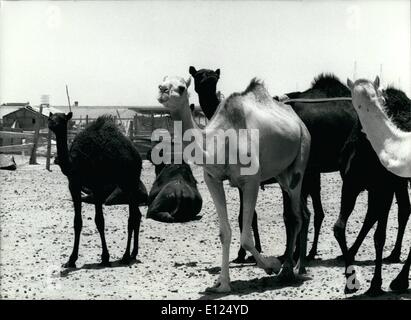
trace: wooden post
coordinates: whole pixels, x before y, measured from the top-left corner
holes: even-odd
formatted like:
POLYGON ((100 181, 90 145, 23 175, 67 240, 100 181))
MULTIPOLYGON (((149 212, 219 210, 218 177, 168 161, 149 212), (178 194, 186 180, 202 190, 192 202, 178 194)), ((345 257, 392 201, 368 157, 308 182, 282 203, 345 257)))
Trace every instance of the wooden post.
POLYGON ((133 121, 130 121, 129 130, 129 137, 132 142, 134 138, 133 121))
POLYGON ((42 115, 43 106, 41 103, 40 107, 39 112, 36 116, 35 130, 34 137, 33 146, 30 157, 29 164, 32 165, 38 164, 36 154, 39 136, 40 127, 40 123, 42 115))
POLYGON ((52 171, 50 169, 51 148, 51 144, 52 132, 49 128, 48 132, 47 141, 47 153, 46 164, 46 168, 48 171, 52 171))
POLYGON ((151 124, 150 133, 151 135, 154 130, 154 112, 151 112, 151 124))
POLYGON ((134 124, 133 122, 133 128, 134 132, 133 133, 133 138, 135 133, 136 135, 138 131, 138 125, 136 124, 138 124, 137 120, 138 122, 138 117, 139 116, 135 115, 133 120, 134 124))
POLYGON ((87 113, 86 118, 86 125, 88 125, 88 122, 89 118, 87 113))

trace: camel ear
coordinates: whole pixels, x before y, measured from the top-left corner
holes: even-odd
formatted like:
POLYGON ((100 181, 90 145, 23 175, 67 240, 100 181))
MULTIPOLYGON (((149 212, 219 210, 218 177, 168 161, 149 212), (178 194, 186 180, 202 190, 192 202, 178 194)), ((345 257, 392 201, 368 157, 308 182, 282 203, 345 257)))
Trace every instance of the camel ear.
POLYGON ((71 119, 73 114, 71 113, 73 112, 69 112, 66 116, 66 120, 70 120, 71 119))
POLYGON ((354 84, 348 77, 347 79, 347 85, 351 90, 354 88, 354 84))
POLYGON ((197 72, 198 71, 194 68, 196 67, 191 66, 190 65, 189 70, 190 75, 194 76, 197 72))
POLYGON ((188 88, 190 86, 191 82, 191 77, 190 77, 185 81, 186 83, 186 88, 188 88))
POLYGON ((374 81, 374 86, 375 88, 379 88, 380 86, 380 79, 378 75, 377 75, 374 81))
POLYGON ((217 69, 215 72, 218 76, 219 78, 220 76, 220 69, 217 69))
POLYGON ((49 112, 49 117, 50 119, 53 115, 53 113, 51 112, 49 112))

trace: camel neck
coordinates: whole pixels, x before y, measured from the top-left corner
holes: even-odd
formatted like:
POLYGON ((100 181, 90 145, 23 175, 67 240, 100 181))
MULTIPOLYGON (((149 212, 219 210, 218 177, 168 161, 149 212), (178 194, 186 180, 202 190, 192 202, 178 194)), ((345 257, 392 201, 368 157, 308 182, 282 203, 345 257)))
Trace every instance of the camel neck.
MULTIPOLYGON (((378 108, 378 112, 370 116, 368 115, 366 116, 360 115, 360 120, 368 139, 369 139, 375 150, 380 150, 384 148, 385 142, 389 139, 393 139, 399 138, 400 130, 393 124, 389 118, 383 111, 378 108)), ((374 106, 371 107, 375 108, 374 106)))
POLYGON ((60 167, 62 171, 66 176, 69 174, 71 167, 71 163, 68 150, 67 137, 67 129, 66 127, 63 131, 56 134, 56 139, 57 153, 59 164, 60 167))
POLYGON ((176 121, 181 121, 182 130, 181 134, 184 136, 189 129, 193 132, 187 136, 194 138, 189 141, 180 136, 180 137, 176 136, 180 132, 175 132, 174 139, 180 140, 185 148, 193 143, 196 147, 196 149, 202 153, 198 156, 205 160, 207 153, 205 149, 205 135, 203 131, 198 126, 195 122, 190 111, 188 99, 182 105, 171 109, 171 116, 174 122, 174 126, 176 126, 176 121), (202 139, 197 139, 200 135, 202 139))
POLYGON ((206 94, 208 93, 199 93, 199 102, 202 109, 204 113, 208 120, 210 120, 214 114, 220 102, 216 94, 217 93, 206 94))
POLYGON ((182 128, 184 133, 186 130, 195 129, 201 130, 197 125, 194 120, 191 114, 191 113, 188 100, 184 101, 183 105, 180 106, 176 108, 171 109, 172 111, 170 112, 172 117, 173 121, 181 121, 182 123, 182 128))

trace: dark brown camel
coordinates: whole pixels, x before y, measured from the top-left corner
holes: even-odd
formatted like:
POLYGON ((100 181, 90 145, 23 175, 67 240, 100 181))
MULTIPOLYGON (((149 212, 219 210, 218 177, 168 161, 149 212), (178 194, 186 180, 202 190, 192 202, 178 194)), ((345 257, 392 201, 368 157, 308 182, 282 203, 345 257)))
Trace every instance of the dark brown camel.
POLYGON ((110 266, 109 255, 106 243, 104 229, 104 219, 102 207, 107 195, 105 190, 109 186, 118 186, 128 199, 129 207, 128 233, 126 250, 121 260, 122 263, 130 263, 138 255, 138 244, 141 215, 139 208, 139 204, 145 201, 146 194, 140 190, 141 183, 140 179, 142 164, 141 157, 131 141, 120 132, 111 117, 103 115, 76 136, 69 150, 67 144, 67 122, 73 117, 71 112, 67 114, 62 113, 50 114, 48 121, 48 127, 56 134, 57 149, 59 164, 63 174, 67 176, 71 195, 73 200, 75 213, 74 222, 74 228, 75 234, 73 251, 65 267, 75 268, 78 255, 80 236, 82 227, 81 202, 81 191, 84 187, 92 191, 95 198, 95 222, 101 238, 102 246, 102 253, 101 257, 103 266, 110 266), (133 232, 134 234, 134 246, 130 256, 130 249, 133 232))
MULTIPOLYGON (((197 182, 189 165, 183 161, 183 164, 175 163, 173 155, 170 159, 170 163, 159 162, 161 163, 154 163, 151 156, 152 150, 159 146, 157 145, 147 153, 147 158, 155 167, 156 178, 150 191, 148 198, 148 204, 147 217, 158 221, 171 223, 176 222, 186 222, 200 219, 199 214, 202 207, 202 198, 197 188, 197 182)), ((158 154, 163 154, 161 149, 158 154)))

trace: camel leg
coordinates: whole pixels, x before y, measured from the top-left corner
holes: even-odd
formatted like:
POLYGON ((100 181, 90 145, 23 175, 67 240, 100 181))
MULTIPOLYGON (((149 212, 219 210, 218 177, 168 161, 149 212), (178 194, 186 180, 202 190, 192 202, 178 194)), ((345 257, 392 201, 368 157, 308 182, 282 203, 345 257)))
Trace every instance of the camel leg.
POLYGON ((325 216, 321 200, 321 177, 319 172, 315 173, 317 174, 312 175, 312 181, 309 183, 310 187, 310 195, 311 195, 314 212, 314 235, 313 244, 311 249, 307 257, 308 260, 313 260, 317 254, 318 241, 323 220, 325 216))
POLYGON ((217 281, 213 287, 207 288, 207 291, 212 292, 218 293, 229 292, 231 291, 230 283, 229 268, 229 252, 231 240, 231 230, 228 218, 225 193, 222 181, 218 181, 209 175, 204 171, 204 179, 212 197, 213 201, 215 205, 219 220, 220 236, 220 240, 222 244, 222 262, 221 273, 217 281))
POLYGON ((136 207, 134 208, 133 208, 135 212, 135 216, 133 220, 134 234, 134 239, 133 248, 131 256, 131 259, 135 260, 138 254, 139 238, 139 232, 140 228, 141 220, 142 215, 136 202, 132 205, 136 207))
POLYGON ((292 208, 292 204, 291 197, 286 190, 282 189, 283 193, 283 200, 285 209, 284 212, 284 220, 286 231, 286 248, 284 256, 284 261, 282 269, 279 278, 282 281, 287 282, 291 282, 295 280, 295 276, 293 270, 293 253, 296 246, 296 238, 302 226, 302 219, 300 215, 296 215, 296 212, 292 208))
POLYGON ((409 252, 407 259, 404 264, 402 269, 396 278, 391 282, 390 286, 391 290, 395 291, 399 291, 399 292, 407 290, 409 286, 409 274, 411 263, 411 246, 409 252))
POLYGON ((299 234, 299 257, 297 265, 298 273, 301 274, 305 274, 306 272, 306 268, 305 268, 307 261, 306 263, 307 256, 306 258, 307 245, 308 233, 310 218, 311 213, 310 212, 307 206, 306 201, 307 200, 303 199, 301 201, 301 208, 300 208, 302 216, 302 227, 299 234))
POLYGON ((351 264, 353 262, 348 260, 348 251, 346 238, 345 234, 347 221, 353 210, 358 196, 361 190, 357 188, 357 184, 354 179, 346 177, 348 178, 344 178, 343 183, 341 197, 341 207, 339 216, 335 224, 333 229, 335 237, 339 245, 342 252, 343 257, 345 261, 351 264))
POLYGON ((139 187, 135 185, 135 181, 131 177, 135 176, 131 175, 127 178, 131 179, 119 185, 120 189, 125 193, 128 199, 129 205, 129 213, 127 231, 127 243, 125 252, 120 262, 123 264, 128 264, 136 257, 138 250, 138 244, 139 230, 141 218, 141 213, 138 206, 138 199, 139 195, 136 191, 139 187), (131 243, 133 232, 134 234, 134 246, 132 255, 130 255, 131 243))
POLYGON ((380 210, 376 205, 380 202, 375 198, 379 196, 374 192, 370 191, 368 194, 368 206, 367 213, 360 231, 355 241, 351 247, 348 251, 348 256, 350 261, 355 261, 355 257, 359 249, 365 238, 370 230, 378 220, 378 215, 375 214, 380 210))
POLYGON ((378 202, 376 206, 378 209, 378 223, 377 228, 374 235, 374 242, 376 254, 374 275, 369 289, 365 294, 372 296, 377 296, 383 294, 384 292, 381 287, 382 285, 382 263, 383 249, 385 244, 386 236, 386 230, 388 217, 393 198, 393 191, 387 189, 386 185, 378 194, 375 198, 378 198, 378 202))
POLYGON ((255 247, 257 251, 261 253, 262 251, 260 238, 258 228, 258 220, 256 211, 254 209, 254 213, 252 221, 252 227, 255 243, 255 247))
POLYGON ((95 222, 100 235, 101 240, 102 244, 102 253, 101 258, 102 260, 101 265, 104 266, 108 266, 110 265, 109 260, 109 254, 105 238, 105 225, 102 205, 96 198, 95 211, 95 222))
MULTIPOLYGON (((252 222, 252 228, 254 236, 255 244, 255 246, 258 252, 261 252, 261 244, 258 230, 257 215, 256 211, 254 209, 254 214, 252 222)), ((245 259, 246 255, 246 253, 245 249, 241 246, 240 247, 237 256, 237 258, 233 260, 233 263, 235 263, 255 262, 254 256, 251 256, 247 259, 245 259)), ((240 210, 238 218, 239 227, 240 229, 240 233, 241 235, 243 224, 243 194, 240 188, 237 190, 239 191, 240 205, 240 210)))
MULTIPOLYGON (((139 229, 141 214, 138 207, 137 201, 134 199, 135 200, 130 200, 129 207, 129 212, 127 232, 127 243, 125 252, 121 260, 122 265, 123 264, 129 264, 133 258, 130 254, 131 245, 131 241, 134 231, 138 228, 139 229)), ((138 243, 138 229, 135 235, 134 246, 136 243, 136 237, 137 239, 137 245, 138 243)), ((133 254, 134 252, 137 256, 138 247, 135 246, 133 249, 133 254)))
POLYGON ((259 180, 257 177, 251 178, 241 186, 243 194, 243 229, 241 233, 241 244, 243 248, 251 253, 256 260, 257 266, 265 270, 267 274, 278 273, 281 266, 281 264, 277 258, 271 257, 263 257, 260 253, 256 248, 254 244, 253 238, 251 233, 252 229, 252 222, 257 198, 259 189, 259 180))
POLYGON ((402 242, 406 226, 410 215, 411 209, 410 201, 408 193, 408 185, 407 187, 408 182, 405 180, 402 184, 402 182, 396 187, 395 194, 397 200, 398 210, 398 231, 396 240, 394 248, 389 256, 382 261, 390 263, 396 263, 400 262, 402 242))
POLYGON ((69 188, 73 201, 75 214, 74 219, 74 243, 73 250, 70 256, 69 261, 63 266, 66 268, 76 268, 75 262, 77 261, 79 248, 80 236, 82 227, 82 223, 81 206, 82 208, 81 199, 81 189, 80 185, 73 181, 69 181, 69 188))

